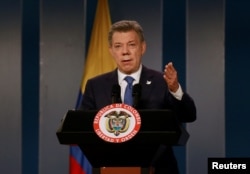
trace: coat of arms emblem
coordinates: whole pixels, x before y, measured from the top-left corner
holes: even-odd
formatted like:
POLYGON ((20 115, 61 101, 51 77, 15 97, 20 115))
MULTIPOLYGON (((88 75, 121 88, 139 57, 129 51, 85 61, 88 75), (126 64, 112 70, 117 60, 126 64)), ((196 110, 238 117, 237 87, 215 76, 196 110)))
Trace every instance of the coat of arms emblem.
POLYGON ((118 113, 117 111, 113 111, 109 113, 104 117, 107 117, 106 122, 106 128, 108 132, 113 133, 117 136, 121 133, 124 132, 126 132, 129 126, 130 122, 129 116, 130 118, 131 116, 126 112, 122 111, 118 113))

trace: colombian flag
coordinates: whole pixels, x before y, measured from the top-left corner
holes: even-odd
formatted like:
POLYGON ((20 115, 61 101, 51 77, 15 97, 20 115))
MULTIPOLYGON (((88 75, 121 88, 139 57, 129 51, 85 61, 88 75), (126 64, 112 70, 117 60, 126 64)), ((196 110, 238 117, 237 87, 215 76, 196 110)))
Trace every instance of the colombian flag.
MULTIPOLYGON (((113 70, 116 66, 114 61, 109 52, 108 47, 108 32, 111 25, 111 21, 108 3, 108 0, 98 0, 96 12, 90 41, 88 50, 84 69, 83 76, 80 88, 79 96, 77 101, 76 108, 78 108, 81 102, 85 87, 85 85, 88 79, 100 74, 113 70)), ((70 174, 92 174, 92 167, 88 160, 84 155, 78 146, 70 146, 70 165, 69 169, 70 174)))

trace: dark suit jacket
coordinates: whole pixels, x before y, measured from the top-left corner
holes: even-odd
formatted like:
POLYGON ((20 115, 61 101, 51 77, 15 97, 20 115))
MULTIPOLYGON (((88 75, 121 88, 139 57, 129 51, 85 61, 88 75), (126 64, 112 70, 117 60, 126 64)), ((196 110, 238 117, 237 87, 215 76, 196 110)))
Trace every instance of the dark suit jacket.
MULTIPOLYGON (((176 112, 180 122, 193 122, 196 118, 196 110, 195 105, 192 99, 185 91, 181 101, 172 96, 168 89, 168 87, 163 77, 163 73, 147 68, 143 66, 139 82, 142 87, 141 92, 141 96, 136 109, 170 109, 176 112)), ((112 103, 111 91, 114 84, 118 84, 118 78, 117 69, 107 73, 93 78, 88 80, 86 86, 82 102, 81 109, 94 110, 98 110, 112 103)), ((155 167, 159 166, 163 167, 167 170, 163 172, 155 172, 158 173, 166 173, 168 170, 172 173, 178 173, 178 170, 175 158, 171 147, 167 147, 163 154, 155 164, 154 163, 155 167)))

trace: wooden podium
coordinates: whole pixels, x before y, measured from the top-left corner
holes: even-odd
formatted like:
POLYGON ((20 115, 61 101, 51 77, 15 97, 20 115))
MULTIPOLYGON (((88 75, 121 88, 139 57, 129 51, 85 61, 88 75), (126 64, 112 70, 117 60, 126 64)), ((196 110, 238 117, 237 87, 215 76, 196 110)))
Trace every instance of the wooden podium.
POLYGON ((100 173, 103 174, 141 174, 142 172, 140 167, 101 167, 100 169, 100 173))
POLYGON ((69 145, 76 144, 79 146, 94 168, 93 173, 110 174, 135 174, 148 173, 148 170, 153 159, 156 158, 160 145, 167 145, 174 146, 185 145, 189 137, 188 133, 176 119, 174 112, 167 110, 138 110, 141 118, 141 126, 140 130, 131 140, 121 143, 112 143, 102 140, 95 132, 93 128, 93 120, 98 111, 69 110, 62 120, 56 133, 60 144, 69 145))

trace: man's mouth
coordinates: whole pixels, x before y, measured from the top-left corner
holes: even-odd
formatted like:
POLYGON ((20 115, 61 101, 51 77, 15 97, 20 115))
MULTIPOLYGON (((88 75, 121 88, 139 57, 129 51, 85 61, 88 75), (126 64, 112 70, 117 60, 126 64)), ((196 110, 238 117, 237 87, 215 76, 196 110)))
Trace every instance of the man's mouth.
POLYGON ((132 60, 130 59, 126 59, 121 62, 128 62, 132 60))
POLYGON ((130 57, 124 57, 122 61, 124 62, 128 62, 132 60, 131 59, 130 57))

